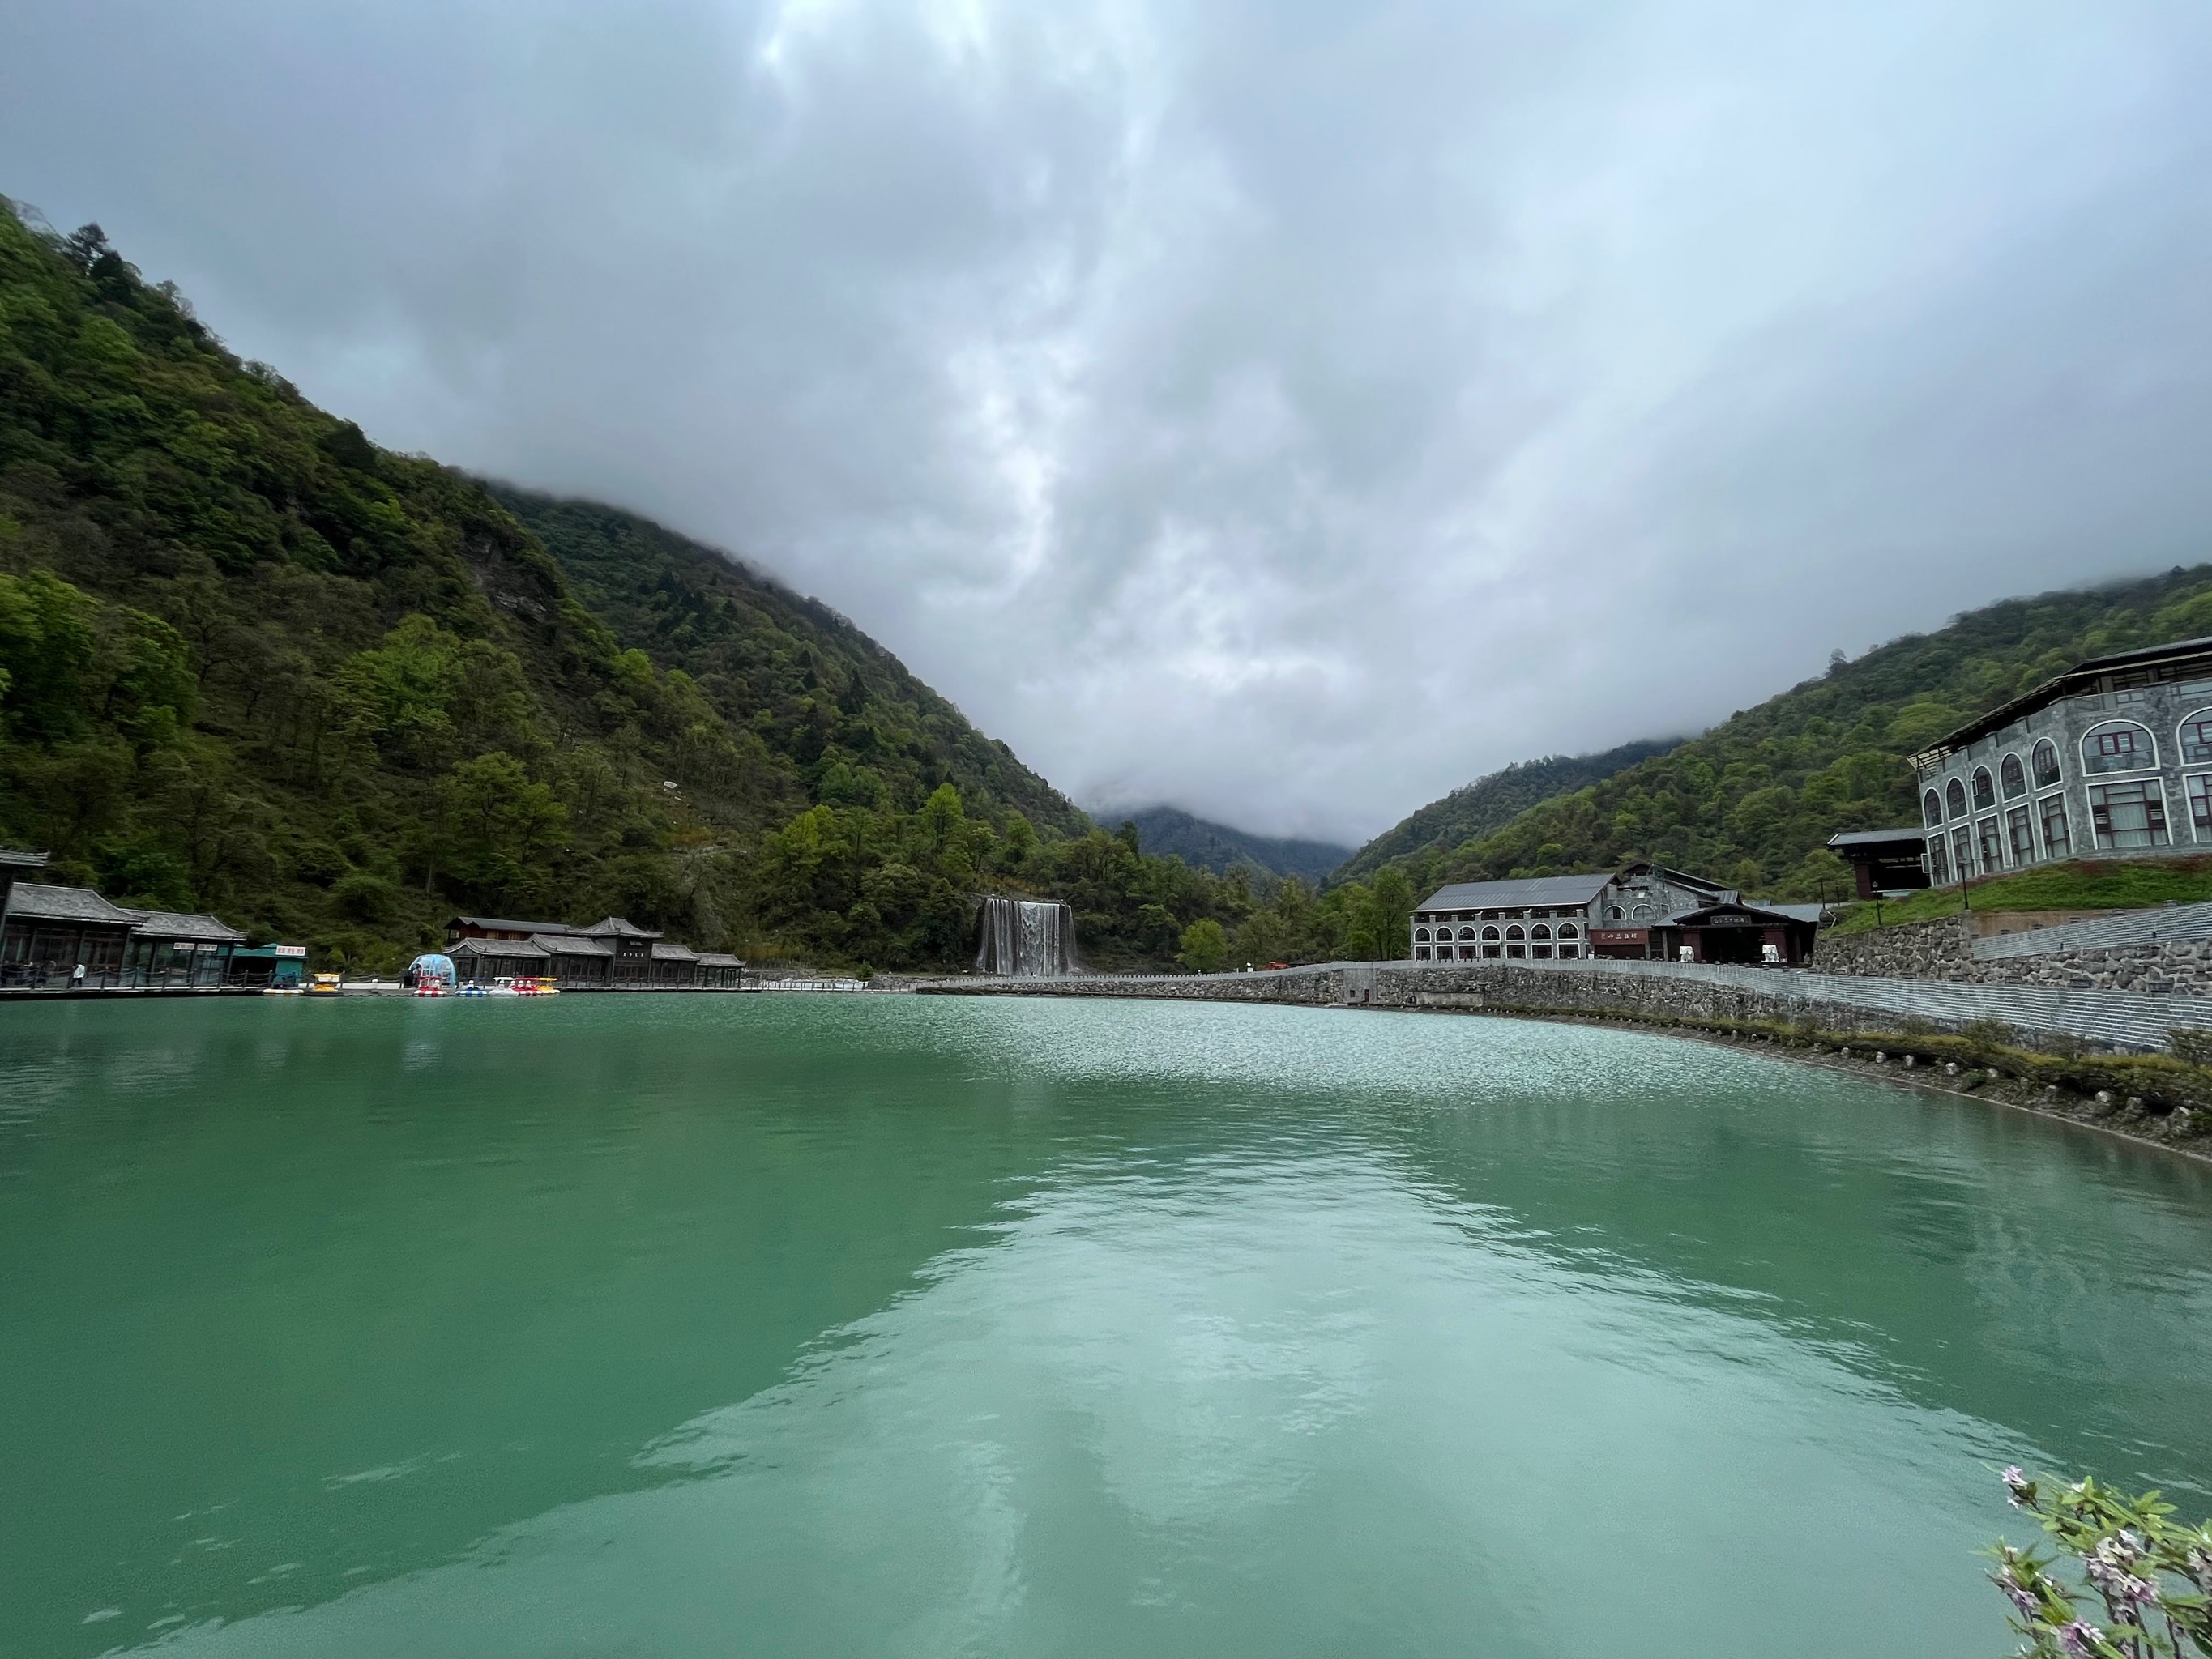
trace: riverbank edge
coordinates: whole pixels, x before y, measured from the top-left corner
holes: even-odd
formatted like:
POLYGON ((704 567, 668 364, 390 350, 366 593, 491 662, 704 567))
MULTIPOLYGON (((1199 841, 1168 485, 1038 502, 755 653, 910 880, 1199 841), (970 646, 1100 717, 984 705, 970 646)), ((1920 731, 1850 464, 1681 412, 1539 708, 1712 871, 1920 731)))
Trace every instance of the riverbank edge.
MULTIPOLYGON (((1803 1006, 1790 1018, 1733 1016, 1716 1010, 1601 1006, 1552 1003, 1505 975, 1450 992, 1377 985, 1372 964, 1365 995, 1354 993, 1339 966, 1270 975, 1114 980, 939 980, 916 982, 912 990, 935 994, 1104 997, 1167 1001, 1202 1000, 1416 1013, 1479 1013, 1701 1038, 1731 1046, 1761 1045, 1777 1055, 1835 1072, 2023 1110, 2203 1163, 2212 1163, 2212 1068, 2170 1056, 2033 1050, 2002 1042, 2002 1033, 1967 1026, 1946 1031, 1924 1020, 1881 1024, 1871 1010, 1818 1005, 1822 1012, 1850 1019, 1849 1029, 1837 1029, 1803 1006)), ((1753 1016, 1759 997, 1710 987, 1703 1000, 1737 1006, 1743 1015, 1753 1016)), ((1668 981, 1635 987, 1647 993, 1668 981)))
MULTIPOLYGON (((2106 1103, 2052 1085, 2039 1085, 1998 1071, 1983 1085, 1962 1089, 1932 1066, 1906 1066, 1899 1047, 1881 1048, 1863 1036, 1855 1043, 1835 1045, 1802 1042, 1785 1030, 1775 1033, 1753 1028, 1717 1029, 1694 1022, 1593 1013, 1581 1010, 1413 1006, 1389 1008, 1384 1012, 1533 1020, 1673 1037, 1740 1053, 1747 1048, 1765 1048, 1773 1058, 1871 1083, 2015 1110, 2212 1167, 2212 1145, 2198 1146, 2128 1127, 2125 1119, 2159 1121, 2159 1117, 2123 1100, 2106 1103)), ((1911 1042, 1900 1035, 1895 1044, 1911 1042)))

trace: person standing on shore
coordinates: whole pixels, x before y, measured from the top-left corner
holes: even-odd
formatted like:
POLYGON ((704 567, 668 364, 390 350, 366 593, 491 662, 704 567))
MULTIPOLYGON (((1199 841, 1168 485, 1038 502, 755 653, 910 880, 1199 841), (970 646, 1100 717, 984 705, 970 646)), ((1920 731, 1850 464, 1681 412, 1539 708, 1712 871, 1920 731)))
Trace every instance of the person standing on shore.
POLYGON ((82 961, 75 965, 70 978, 71 989, 82 988, 86 975, 86 966, 82 961))

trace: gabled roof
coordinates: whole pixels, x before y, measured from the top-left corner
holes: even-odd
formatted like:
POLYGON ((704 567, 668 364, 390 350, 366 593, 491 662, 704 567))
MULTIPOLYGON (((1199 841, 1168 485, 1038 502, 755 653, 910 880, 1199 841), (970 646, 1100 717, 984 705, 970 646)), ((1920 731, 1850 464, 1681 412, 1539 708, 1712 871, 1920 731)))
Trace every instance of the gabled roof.
POLYGON ((640 927, 625 918, 609 916, 592 925, 568 930, 575 933, 593 938, 613 936, 659 939, 664 936, 659 932, 640 927))
POLYGON ((686 946, 679 943, 657 942, 651 946, 651 959, 657 961, 684 961, 696 962, 701 959, 686 946))
POLYGON ((1699 919, 1720 911, 1739 912, 1753 915, 1817 925, 1826 913, 1824 905, 1787 904, 1747 901, 1732 891, 1724 893, 1717 901, 1695 909, 1678 913, 1666 919, 1664 926, 1676 927, 1698 924, 1699 919))
POLYGON ((497 932, 515 932, 528 934, 548 933, 565 933, 574 931, 567 924, 536 921, 507 920, 471 916, 455 916, 447 925, 449 928, 472 927, 497 932))
POLYGON ((1613 878, 1609 872, 1589 874, 1446 884, 1414 908, 1417 911, 1586 905, 1613 878))
POLYGON ((91 890, 70 886, 20 882, 14 886, 8 907, 8 917, 85 924, 105 924, 128 929, 137 923, 142 914, 120 908, 91 890))
POLYGON ((540 933, 532 936, 532 942, 555 956, 612 957, 613 952, 611 947, 574 933, 540 933))
POLYGON ((697 959, 701 966, 707 967, 742 969, 745 964, 742 960, 732 955, 719 953, 702 953, 697 959))
POLYGON ((131 912, 140 919, 133 931, 143 937, 158 939, 243 943, 246 933, 226 925, 210 915, 149 911, 131 912))

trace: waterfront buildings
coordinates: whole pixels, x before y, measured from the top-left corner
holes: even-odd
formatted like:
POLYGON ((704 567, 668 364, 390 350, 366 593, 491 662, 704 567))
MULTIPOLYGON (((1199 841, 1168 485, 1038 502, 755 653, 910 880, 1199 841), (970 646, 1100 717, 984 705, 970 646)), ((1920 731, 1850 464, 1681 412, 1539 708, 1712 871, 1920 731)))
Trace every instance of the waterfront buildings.
POLYGON ((2212 639, 2194 639, 2094 658, 1959 728, 1911 761, 1917 776, 1929 874, 1938 886, 2066 859, 2168 855, 2180 850, 2212 850, 2212 639))
POLYGON ((621 917, 609 916, 584 927, 547 921, 455 915, 446 927, 448 951, 464 982, 489 982, 502 977, 552 976, 568 988, 734 988, 744 965, 736 957, 718 953, 703 955, 621 917))
POLYGON ((88 988, 211 987, 227 982, 234 953, 246 936, 211 916, 135 909, 116 906, 90 889, 21 882, 10 891, 0 931, 0 985, 32 986, 79 982, 88 988), (79 964, 86 970, 80 982, 75 976, 79 964))
POLYGON ((1650 862, 1638 862, 1614 872, 1449 884, 1418 905, 1412 917, 1410 949, 1414 961, 1559 960, 1591 957, 1675 961, 1686 947, 1696 962, 1802 963, 1809 956, 1823 907, 1746 901, 1735 890, 1650 862))

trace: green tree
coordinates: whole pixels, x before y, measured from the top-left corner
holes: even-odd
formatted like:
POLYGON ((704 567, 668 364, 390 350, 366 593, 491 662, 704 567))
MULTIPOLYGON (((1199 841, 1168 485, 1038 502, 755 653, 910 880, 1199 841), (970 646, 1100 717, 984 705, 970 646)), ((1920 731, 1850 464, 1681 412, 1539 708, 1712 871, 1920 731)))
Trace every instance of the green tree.
POLYGON ((1230 941, 1219 921, 1210 917, 1203 918, 1184 929, 1181 937, 1181 949, 1178 958, 1183 966, 1200 974, 1218 973, 1230 959, 1230 941))

